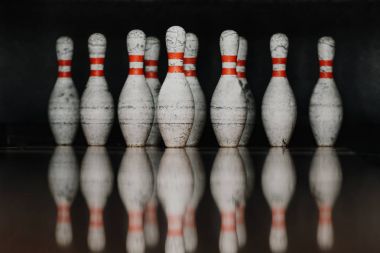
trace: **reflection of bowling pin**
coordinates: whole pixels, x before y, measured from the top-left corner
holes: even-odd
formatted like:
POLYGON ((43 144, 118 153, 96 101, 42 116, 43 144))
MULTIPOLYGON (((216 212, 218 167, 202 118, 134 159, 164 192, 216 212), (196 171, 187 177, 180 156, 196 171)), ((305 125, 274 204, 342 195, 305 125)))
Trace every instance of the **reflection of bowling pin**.
POLYGON ((236 69, 238 78, 241 84, 243 91, 245 95, 247 106, 247 118, 245 124, 244 130, 241 137, 239 142, 239 146, 246 146, 248 143, 252 134, 254 126, 255 114, 255 104, 253 95, 251 90, 248 86, 248 82, 246 78, 246 73, 245 69, 247 54, 248 44, 246 38, 239 36, 239 46, 237 60, 237 65, 236 69))
POLYGON ((244 147, 239 147, 238 150, 243 162, 244 167, 246 176, 246 187, 245 196, 239 204, 237 210, 236 222, 237 228, 237 232, 239 247, 244 247, 246 243, 246 239, 247 235, 246 233, 245 214, 246 201, 248 200, 251 195, 253 189, 254 183, 254 173, 253 162, 248 149, 244 147))
POLYGON ((88 147, 82 162, 81 178, 81 186, 82 192, 86 200, 90 215, 89 223, 88 244, 91 251, 100 251, 104 249, 106 242, 103 218, 103 211, 108 197, 112 191, 113 181, 113 174, 110 161, 106 149, 103 147, 88 147))
POLYGON ((184 219, 184 239, 186 252, 193 252, 196 250, 198 243, 197 229, 196 222, 196 211, 199 203, 203 195, 205 186, 205 177, 203 164, 201 156, 197 148, 187 147, 186 152, 189 158, 191 165, 193 173, 194 181, 194 187, 193 191, 192 196, 188 204, 186 212, 184 219))
POLYGON ((53 155, 50 161, 48 175, 49 186, 57 206, 57 219, 55 235, 57 243, 61 246, 67 246, 71 244, 72 240, 72 232, 70 211, 70 207, 77 192, 79 177, 77 161, 72 147, 66 146, 68 147, 56 147, 53 155))
POLYGON ((160 148, 156 147, 146 147, 146 151, 148 155, 151 165, 153 174, 154 182, 153 192, 151 197, 146 206, 144 218, 144 230, 145 240, 148 247, 153 247, 157 245, 159 241, 159 232, 157 216, 157 205, 158 207, 157 198, 157 174, 160 161, 163 153, 160 148))
POLYGON ((329 37, 323 37, 319 39, 318 46, 318 52, 320 67, 320 75, 311 97, 309 112, 310 121, 313 133, 318 146, 333 146, 338 135, 343 117, 343 111, 341 98, 333 77, 333 60, 335 52, 335 42, 333 38, 329 37))
POLYGON ((239 38, 237 32, 230 30, 225 30, 220 37, 220 46, 222 58, 222 71, 221 76, 215 89, 212 98, 210 108, 210 114, 212 125, 218 144, 222 147, 236 147, 239 143, 242 134, 244 129, 247 115, 247 108, 245 95, 236 74, 236 67, 238 47, 238 42, 239 38))
POLYGON ((82 96, 80 108, 81 123, 83 131, 87 141, 88 145, 105 145, 112 127, 114 116, 114 107, 112 95, 108 90, 108 86, 104 74, 104 62, 106 47, 106 38, 101 34, 97 33, 91 35, 89 38, 88 43, 90 58, 91 69, 89 78, 84 92, 82 96))
POLYGON ((183 147, 185 146, 190 134, 194 118, 194 100, 191 90, 184 74, 183 61, 185 46, 186 32, 182 27, 176 26, 172 26, 167 30, 166 37, 166 43, 168 55, 168 72, 160 91, 158 99, 157 112, 157 120, 159 124, 160 131, 166 147, 183 147))
POLYGON ((185 75, 193 96, 195 109, 194 119, 190 135, 187 141, 186 146, 196 146, 199 142, 202 135, 204 126, 205 126, 207 113, 206 112, 206 104, 205 97, 198 80, 196 70, 196 63, 198 51, 198 39, 196 35, 192 33, 186 33, 186 40, 184 56, 184 67, 185 75))
POLYGON ((146 43, 145 33, 140 30, 131 30, 127 36, 127 44, 129 59, 129 74, 120 95, 118 106, 118 115, 120 126, 126 142, 127 146, 144 146, 151 130, 154 117, 154 102, 149 88, 145 79, 143 66, 144 60, 145 43, 146 43))
POLYGON ((146 143, 147 146, 156 146, 160 143, 161 137, 157 121, 156 112, 157 100, 158 96, 161 86, 160 82, 158 78, 158 62, 160 50, 160 42, 158 38, 154 37, 146 37, 146 43, 144 59, 145 69, 145 77, 154 101, 155 108, 154 119, 150 133, 146 143))
POLYGON ((221 229, 219 241, 219 248, 221 253, 233 253, 238 252, 238 242, 236 228, 236 212, 238 203, 244 198, 246 184, 246 180, 243 163, 237 148, 220 148, 215 158, 212 169, 210 178, 211 188, 211 192, 220 212, 221 218, 221 229))
POLYGON ((279 33, 272 36, 270 42, 270 46, 273 68, 272 77, 266 90, 262 102, 262 118, 265 131, 268 139, 271 146, 287 146, 290 140, 296 121, 297 113, 295 97, 287 79, 286 72, 286 63, 289 43, 286 35, 279 33))
POLYGON ((315 153, 311 165, 310 173, 309 177, 311 190, 316 200, 319 210, 319 218, 317 235, 317 239, 320 249, 327 250, 332 248, 334 240, 332 221, 332 209, 341 187, 342 175, 340 163, 335 150, 331 148, 318 148, 315 153))
POLYGON ((167 147, 161 160, 157 177, 157 192, 162 205, 167 217, 168 227, 165 249, 165 253, 184 253, 185 251, 183 236, 183 220, 186 209, 193 192, 193 176, 190 162, 184 149, 168 148, 167 147))
POLYGON ((58 61, 58 76, 49 100, 49 104, 48 113, 50 125, 56 142, 59 145, 68 145, 72 144, 77 129, 79 118, 79 99, 78 94, 71 77, 71 64, 73 52, 73 41, 68 37, 59 37, 56 44, 56 49, 58 61))
POLYGON ((118 183, 119 193, 128 213, 128 230, 126 244, 127 252, 131 252, 135 253, 140 252, 145 252, 145 242, 143 230, 143 212, 147 202, 151 197, 153 190, 153 178, 151 166, 149 159, 144 148, 127 148, 122 160, 121 163, 118 175, 118 183))
POLYGON ((269 241, 272 252, 284 252, 287 248, 287 239, 285 217, 285 213, 289 202, 294 192, 296 180, 292 159, 288 150, 281 148, 271 148, 264 163, 262 175, 262 182, 263 192, 266 199, 272 210, 272 224, 269 241))

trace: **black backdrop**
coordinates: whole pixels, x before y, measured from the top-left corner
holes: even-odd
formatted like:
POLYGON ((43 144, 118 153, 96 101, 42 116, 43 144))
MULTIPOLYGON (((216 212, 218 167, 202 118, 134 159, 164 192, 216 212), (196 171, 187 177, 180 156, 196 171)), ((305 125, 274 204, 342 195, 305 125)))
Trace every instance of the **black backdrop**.
MULTIPOLYGON (((198 62, 198 76, 208 101, 218 80, 221 68, 219 48, 219 34, 226 29, 233 29, 248 39, 249 49, 247 64, 247 76, 256 100, 257 114, 256 127, 251 142, 253 146, 268 146, 260 117, 260 104, 271 75, 271 63, 269 47, 269 39, 273 33, 282 32, 287 34, 290 42, 287 71, 289 80, 296 96, 298 108, 297 124, 290 146, 313 146, 314 142, 308 120, 308 106, 311 93, 318 77, 317 39, 328 34, 336 39, 335 78, 344 103, 344 120, 337 146, 367 149, 376 148, 379 139, 380 108, 380 5, 375 2, 360 1, 356 2, 270 1, 214 1, 61 1, 16 3, 3 1, 0 5, 0 144, 5 145, 50 145, 54 144, 47 120, 47 102, 55 81, 57 70, 55 50, 55 40, 62 35, 68 35, 74 39, 73 79, 80 94, 84 91, 89 71, 87 43, 88 36, 94 32, 104 33, 108 41, 105 70, 107 80, 116 104, 127 75, 128 64, 125 37, 131 29, 141 29, 148 35, 158 36, 162 43, 159 70, 160 80, 164 80, 167 65, 164 38, 168 26, 181 25, 188 31, 196 33, 201 41, 198 62)), ((208 120, 201 146, 213 146, 217 144, 208 120)), ((116 121, 109 141, 109 145, 125 145, 116 121)), ((80 130, 75 143, 83 146, 86 142, 80 130)))

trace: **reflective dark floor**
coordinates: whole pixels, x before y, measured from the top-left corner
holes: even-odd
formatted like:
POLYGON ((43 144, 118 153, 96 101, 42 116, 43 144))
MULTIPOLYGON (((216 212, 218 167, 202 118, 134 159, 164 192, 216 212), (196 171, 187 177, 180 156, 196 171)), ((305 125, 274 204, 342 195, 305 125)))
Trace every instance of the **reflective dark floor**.
POLYGON ((20 253, 25 252, 113 252, 165 252, 170 253, 193 252, 346 252, 380 252, 380 155, 359 155, 349 150, 324 148, 314 149, 214 149, 166 149, 152 148, 110 149, 100 148, 76 149, 69 147, 60 147, 53 149, 7 149, 0 152, 0 252, 20 253))

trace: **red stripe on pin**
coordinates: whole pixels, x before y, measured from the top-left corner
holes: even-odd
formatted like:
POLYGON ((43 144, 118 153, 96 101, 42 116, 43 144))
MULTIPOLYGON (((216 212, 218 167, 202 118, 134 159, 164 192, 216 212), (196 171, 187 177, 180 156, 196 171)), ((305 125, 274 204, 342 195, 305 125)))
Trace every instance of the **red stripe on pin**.
POLYGON ((329 78, 329 79, 333 78, 333 73, 331 72, 320 72, 320 78, 329 78))
POLYGON ((287 60, 287 58, 272 58, 272 64, 286 64, 287 60))
POLYGON ((168 53, 168 59, 183 59, 184 55, 184 53, 180 52, 175 52, 177 53, 170 52, 172 53, 168 53))
POLYGON ((273 70, 272 73, 272 77, 286 77, 286 71, 284 70, 273 70))
POLYGON ((222 55, 222 62, 236 62, 237 60, 237 56, 235 55, 222 55))
POLYGON ((146 72, 148 71, 145 72, 145 77, 148 78, 158 78, 158 76, 157 72, 150 71, 146 72))
POLYGON ((333 66, 333 61, 331 60, 319 60, 320 66, 333 66))
POLYGON ((59 71, 58 73, 58 77, 61 78, 68 78, 72 76, 70 71, 68 72, 59 71))
POLYGON ((142 55, 130 55, 129 58, 129 62, 143 62, 144 60, 144 56, 142 55))
POLYGON ((104 70, 91 70, 90 75, 90 76, 95 77, 104 76, 104 70))
POLYGON ((234 68, 222 68, 222 75, 236 75, 236 69, 234 68))
POLYGON ((145 60, 145 66, 158 66, 158 61, 156 60, 145 60))
POLYGON ((104 58, 90 58, 90 63, 93 64, 104 64, 104 58))
POLYGON ((184 71, 183 66, 169 66, 168 69, 168 73, 183 73, 184 71))
POLYGON ((129 71, 129 75, 144 75, 144 73, 143 68, 130 68, 129 71))
POLYGON ((196 76, 196 70, 185 70, 185 76, 196 76))
POLYGON ((237 60, 237 66, 245 66, 246 62, 246 60, 237 60))
POLYGON ((239 78, 246 78, 246 73, 244 72, 237 72, 238 79, 239 78))
POLYGON ((58 65, 61 66, 71 66, 72 61, 70 60, 58 60, 58 65))
POLYGON ((186 57, 188 58, 184 58, 184 64, 196 64, 196 62, 197 58, 193 57, 189 58, 191 57, 186 57))

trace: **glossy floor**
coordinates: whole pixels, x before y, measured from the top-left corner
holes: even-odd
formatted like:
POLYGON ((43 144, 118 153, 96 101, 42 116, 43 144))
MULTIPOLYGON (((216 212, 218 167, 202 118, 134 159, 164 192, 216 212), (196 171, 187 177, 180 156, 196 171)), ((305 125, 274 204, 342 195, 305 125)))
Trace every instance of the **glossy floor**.
POLYGON ((349 150, 319 149, 289 150, 277 148, 267 150, 249 149, 169 149, 163 150, 154 148, 140 149, 116 149, 90 148, 86 150, 63 147, 52 149, 1 150, 0 158, 0 252, 50 252, 166 252, 197 252, 380 252, 380 155, 359 155, 349 150))

